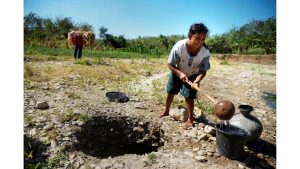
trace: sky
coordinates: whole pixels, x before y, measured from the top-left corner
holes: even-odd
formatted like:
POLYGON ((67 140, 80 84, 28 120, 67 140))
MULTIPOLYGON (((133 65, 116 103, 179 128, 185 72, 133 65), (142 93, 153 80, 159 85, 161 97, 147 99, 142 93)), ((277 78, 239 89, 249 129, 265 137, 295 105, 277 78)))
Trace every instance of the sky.
POLYGON ((54 19, 58 17, 71 17, 74 24, 87 23, 93 26, 94 30, 98 37, 100 27, 103 26, 108 29, 108 33, 118 36, 123 35, 129 39, 147 36, 172 35, 187 35, 190 25, 200 22, 204 23, 210 31, 210 35, 222 34, 234 27, 239 27, 254 20, 263 20, 276 15, 276 0, 187 0, 83 0, 24 0, 24 16, 32 12, 43 18, 50 18, 54 19))

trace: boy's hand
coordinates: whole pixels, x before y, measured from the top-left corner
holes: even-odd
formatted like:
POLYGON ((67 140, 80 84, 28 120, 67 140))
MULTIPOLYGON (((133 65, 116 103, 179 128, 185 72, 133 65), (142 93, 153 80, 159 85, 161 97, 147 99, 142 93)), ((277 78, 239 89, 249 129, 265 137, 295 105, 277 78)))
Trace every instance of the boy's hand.
POLYGON ((184 83, 188 78, 187 77, 184 73, 180 73, 179 75, 180 81, 181 79, 184 83))
POLYGON ((199 87, 199 82, 193 82, 193 85, 190 87, 194 90, 196 90, 196 88, 194 88, 194 86, 199 87))

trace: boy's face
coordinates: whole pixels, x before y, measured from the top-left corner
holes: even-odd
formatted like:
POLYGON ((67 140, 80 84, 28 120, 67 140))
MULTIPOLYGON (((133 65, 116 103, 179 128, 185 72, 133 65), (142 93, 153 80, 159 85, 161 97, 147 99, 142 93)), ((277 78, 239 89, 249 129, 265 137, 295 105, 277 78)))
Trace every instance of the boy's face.
POLYGON ((205 42, 206 36, 204 33, 199 33, 201 34, 196 34, 191 37, 190 40, 190 44, 197 48, 200 48, 203 44, 205 42))

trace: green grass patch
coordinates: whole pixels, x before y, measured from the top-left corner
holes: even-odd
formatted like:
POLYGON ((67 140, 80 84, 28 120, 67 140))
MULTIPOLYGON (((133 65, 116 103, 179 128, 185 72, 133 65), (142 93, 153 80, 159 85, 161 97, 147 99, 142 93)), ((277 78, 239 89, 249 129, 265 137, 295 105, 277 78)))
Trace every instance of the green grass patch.
POLYGON ((147 155, 147 161, 144 161, 144 167, 148 166, 152 166, 152 165, 157 163, 157 156, 153 153, 151 153, 147 155))
POLYGON ((80 113, 79 120, 80 120, 84 122, 88 121, 93 119, 93 117, 85 113, 81 114, 80 113))
POLYGON ((67 111, 62 115, 60 117, 61 122, 63 123, 71 121, 74 117, 74 114, 72 109, 67 109, 67 111))
POLYGON ((159 80, 156 80, 152 81, 153 90, 153 94, 152 95, 154 98, 154 102, 157 104, 163 104, 165 101, 166 93, 163 86, 162 81, 158 79, 159 80))
MULTIPOLYGON (((66 49, 68 48, 52 48, 41 46, 34 45, 30 46, 28 45, 24 47, 24 53, 27 58, 31 58, 33 60, 39 60, 43 61, 48 60, 54 60, 58 58, 52 56, 63 56, 68 57, 73 56, 74 49, 72 48, 66 49), (49 56, 47 59, 43 58, 44 59, 37 57, 33 58, 29 56, 32 55, 39 55, 37 56, 45 55, 49 56)), ((117 50, 103 51, 97 51, 83 48, 83 57, 87 57, 106 58, 124 58, 128 59, 147 58, 162 58, 162 55, 157 55, 145 54, 134 52, 126 52, 117 50)))
POLYGON ((86 65, 90 66, 93 64, 87 59, 79 59, 77 60, 76 60, 75 64, 86 65))
POLYGON ((213 106, 207 103, 201 102, 198 100, 195 102, 195 106, 197 106, 197 107, 208 115, 212 115, 214 111, 214 110, 213 106))
POLYGON ((73 99, 80 99, 80 97, 77 93, 73 92, 66 92, 67 97, 73 99))

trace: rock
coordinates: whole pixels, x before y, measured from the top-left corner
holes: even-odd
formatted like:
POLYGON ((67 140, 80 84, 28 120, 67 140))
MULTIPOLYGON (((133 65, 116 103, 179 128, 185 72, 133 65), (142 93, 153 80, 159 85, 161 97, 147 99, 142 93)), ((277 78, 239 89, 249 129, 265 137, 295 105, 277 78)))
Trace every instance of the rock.
POLYGON ((135 108, 140 109, 146 109, 146 106, 142 103, 136 103, 134 106, 135 108))
POLYGON ((144 129, 139 126, 140 127, 134 127, 133 130, 135 132, 139 132, 140 133, 144 132, 144 129))
POLYGON ((100 168, 103 169, 107 169, 112 167, 113 165, 106 159, 105 159, 101 161, 100 164, 100 168))
POLYGON ((82 110, 78 109, 75 108, 73 111, 74 114, 80 114, 78 115, 82 114, 82 110))
POLYGON ((147 71, 145 72, 143 72, 143 76, 147 77, 151 76, 151 73, 147 71))
POLYGON ((57 144, 55 140, 51 139, 50 142, 52 150, 53 148, 54 150, 57 146, 57 144))
POLYGON ((209 141, 216 141, 216 137, 209 137, 209 141))
POLYGON ((43 116, 37 118, 34 120, 38 123, 43 123, 47 121, 47 118, 43 116))
POLYGON ((80 127, 84 125, 84 122, 83 121, 78 120, 77 119, 76 124, 80 127))
POLYGON ((200 141, 203 140, 207 140, 208 138, 208 136, 207 135, 203 133, 204 134, 202 134, 196 138, 200 141))
POLYGON ((218 158, 222 156, 217 152, 215 154, 214 152, 214 157, 218 158))
POLYGON ((37 102, 35 107, 38 109, 48 109, 49 107, 48 103, 45 101, 41 101, 43 102, 37 102))
POLYGON ((216 131, 214 127, 207 125, 204 127, 204 132, 213 136, 217 135, 216 134, 216 131))
POLYGON ((204 150, 200 150, 196 153, 201 156, 206 155, 206 152, 204 150))
POLYGON ((261 153, 259 153, 258 152, 257 157, 263 159, 264 157, 265 156, 261 153))
POLYGON ((194 147, 193 150, 195 152, 197 152, 201 149, 198 147, 194 147))
POLYGON ((195 128, 190 129, 192 130, 185 130, 184 132, 184 136, 186 136, 192 138, 197 138, 197 129, 195 128))
POLYGON ((76 154, 71 154, 69 157, 70 160, 74 159, 76 156, 76 154))
POLYGON ((48 141, 48 137, 40 137, 39 140, 40 141, 44 143, 44 141, 45 143, 47 139, 48 141))
POLYGON ((70 138, 69 137, 65 137, 61 140, 66 141, 70 141, 70 138))
POLYGON ((175 109, 171 109, 169 113, 169 116, 174 118, 174 119, 178 121, 182 121, 184 122, 186 121, 188 117, 186 108, 182 107, 181 108, 175 109))
POLYGON ((44 131, 48 131, 52 129, 53 129, 54 125, 51 123, 50 123, 45 126, 43 128, 44 131))
POLYGON ((195 155, 191 152, 187 151, 183 153, 189 157, 193 158, 194 156, 195 155))
POLYGON ((36 129, 34 128, 30 130, 29 133, 30 136, 35 136, 36 134, 36 129))
POLYGON ((238 168, 245 169, 245 168, 242 164, 238 164, 238 168))
POLYGON ((211 157, 215 154, 214 153, 210 152, 207 152, 207 156, 211 157))
POLYGON ((82 166, 83 165, 85 161, 80 157, 79 158, 79 162, 82 166))
POLYGON ((202 115, 202 110, 198 109, 200 108, 195 107, 194 110, 194 118, 197 119, 201 117, 202 115))
POLYGON ((206 148, 208 146, 207 143, 203 143, 201 146, 201 148, 206 148))
POLYGON ((207 160, 205 156, 195 156, 195 159, 200 162, 206 162, 207 160))

